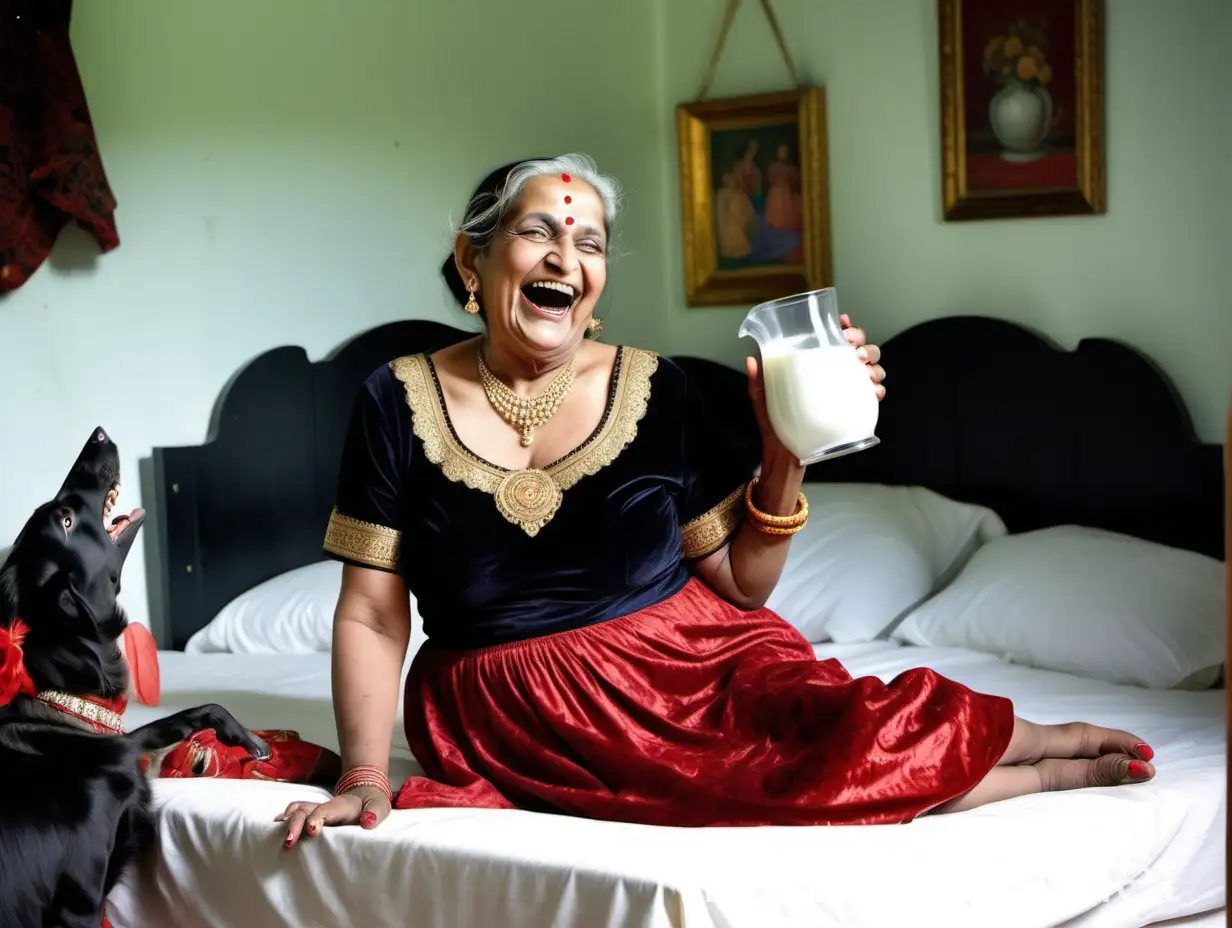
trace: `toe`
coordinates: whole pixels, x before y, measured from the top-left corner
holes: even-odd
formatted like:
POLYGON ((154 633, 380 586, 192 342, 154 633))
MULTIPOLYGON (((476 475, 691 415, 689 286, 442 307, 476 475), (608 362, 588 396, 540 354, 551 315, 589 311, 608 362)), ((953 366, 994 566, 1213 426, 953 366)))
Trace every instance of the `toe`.
POLYGON ((1132 733, 1120 730, 1090 726, 1084 739, 1089 750, 1085 751, 1086 756, 1098 756, 1110 754, 1123 754, 1149 762, 1155 754, 1142 738, 1132 733))
POLYGON ((1101 756, 1094 761, 1091 768, 1092 785, 1109 786, 1151 780, 1155 772, 1152 765, 1127 754, 1108 753, 1101 756))
POLYGON ((1134 759, 1130 761, 1127 767, 1127 777, 1130 782, 1143 782, 1152 779, 1155 775, 1155 769, 1152 764, 1143 760, 1134 759))

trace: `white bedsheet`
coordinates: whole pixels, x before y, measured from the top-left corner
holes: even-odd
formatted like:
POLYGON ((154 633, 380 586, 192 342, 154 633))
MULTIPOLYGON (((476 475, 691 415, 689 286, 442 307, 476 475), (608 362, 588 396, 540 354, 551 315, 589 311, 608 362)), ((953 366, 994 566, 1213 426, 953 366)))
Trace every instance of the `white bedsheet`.
MULTIPOLYGON (((282 849, 283 828, 271 820, 290 800, 326 795, 310 787, 247 781, 161 781, 155 787, 161 838, 157 856, 112 893, 109 910, 116 928, 235 926, 410 926, 414 928, 659 928, 751 928, 912 925, 1131 928, 1224 906, 1225 730, 1222 692, 1149 692, 1014 666, 970 651, 871 644, 818 646, 819 657, 838 656, 855 675, 874 674, 886 679, 911 666, 929 665, 971 687, 1012 697, 1020 715, 1043 723, 1082 719, 1136 731, 1156 749, 1157 778, 1149 784, 1022 797, 957 815, 925 817, 909 825, 819 828, 670 829, 508 811, 450 809, 396 812, 378 830, 330 829, 291 852, 282 849)), ((329 655, 190 655, 162 654, 163 707, 130 709, 129 728, 169 711, 209 700, 221 701, 249 727, 290 727, 316 742, 337 746, 329 703, 329 655)), ((414 768, 400 731, 395 736, 395 773, 400 777, 414 768)))

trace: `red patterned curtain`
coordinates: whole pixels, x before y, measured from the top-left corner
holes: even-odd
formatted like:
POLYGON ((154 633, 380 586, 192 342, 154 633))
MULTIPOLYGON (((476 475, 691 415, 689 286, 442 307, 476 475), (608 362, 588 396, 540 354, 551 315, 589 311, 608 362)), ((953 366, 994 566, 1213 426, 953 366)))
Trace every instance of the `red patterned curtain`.
POLYGON ((0 293, 17 289, 44 262, 64 224, 72 220, 92 235, 103 252, 110 251, 119 244, 114 215, 116 204, 100 159, 84 92, 69 41, 71 0, 0 0, 0 293))

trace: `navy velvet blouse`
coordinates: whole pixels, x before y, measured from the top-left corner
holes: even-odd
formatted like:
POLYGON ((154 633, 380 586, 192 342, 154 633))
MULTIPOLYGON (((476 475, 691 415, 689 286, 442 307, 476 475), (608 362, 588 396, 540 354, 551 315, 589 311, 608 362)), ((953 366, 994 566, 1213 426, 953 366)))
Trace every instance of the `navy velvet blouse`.
POLYGON ((756 465, 755 449, 732 442, 721 425, 722 410, 710 409, 678 365, 649 351, 623 347, 618 350, 604 418, 584 444, 546 468, 513 471, 498 467, 470 452, 454 433, 433 363, 427 355, 404 356, 372 373, 357 395, 345 444, 334 510, 325 536, 325 553, 343 561, 402 574, 417 603, 427 637, 450 648, 469 649, 563 631, 626 615, 664 600, 681 589, 689 577, 689 562, 721 548, 738 526, 743 509, 742 492, 756 465))

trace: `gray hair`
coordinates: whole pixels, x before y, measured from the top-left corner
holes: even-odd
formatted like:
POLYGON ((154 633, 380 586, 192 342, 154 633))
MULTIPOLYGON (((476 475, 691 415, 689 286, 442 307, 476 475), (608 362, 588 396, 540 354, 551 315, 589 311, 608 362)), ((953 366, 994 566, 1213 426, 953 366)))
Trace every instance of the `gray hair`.
POLYGON ((569 153, 552 158, 523 161, 512 168, 501 186, 494 191, 481 191, 474 196, 468 204, 463 220, 453 232, 466 236, 475 250, 482 251, 489 246, 529 182, 538 176, 567 174, 590 185, 598 194, 603 204, 605 224, 609 239, 620 208, 622 195, 618 182, 611 176, 601 172, 592 157, 581 153, 569 153))

